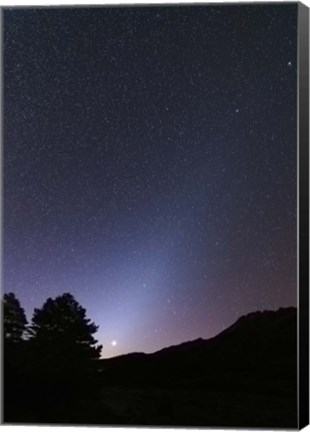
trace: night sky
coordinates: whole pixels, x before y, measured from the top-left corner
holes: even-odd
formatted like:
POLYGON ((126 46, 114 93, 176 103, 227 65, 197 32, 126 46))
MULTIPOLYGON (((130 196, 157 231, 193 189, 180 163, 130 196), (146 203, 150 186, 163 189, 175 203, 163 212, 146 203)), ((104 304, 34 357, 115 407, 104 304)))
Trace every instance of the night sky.
POLYGON ((98 339, 103 345, 102 357, 137 351, 151 352, 167 346, 200 337, 212 337, 247 312, 288 306, 297 304, 296 266, 297 84, 297 4, 228 5, 81 8, 4 9, 3 63, 4 83, 3 106, 3 291, 16 293, 30 320, 34 307, 40 307, 47 298, 70 291, 87 310, 88 316, 99 326, 98 339))

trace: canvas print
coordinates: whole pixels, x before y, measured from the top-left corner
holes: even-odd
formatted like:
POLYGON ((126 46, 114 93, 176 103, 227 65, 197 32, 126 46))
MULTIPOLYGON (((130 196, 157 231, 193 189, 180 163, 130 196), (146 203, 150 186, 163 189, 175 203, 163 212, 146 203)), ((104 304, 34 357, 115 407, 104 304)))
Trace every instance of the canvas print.
POLYGON ((298 3, 157 5, 104 7, 28 7, 2 8, 3 102, 3 291, 2 295, 3 377, 3 419, 4 423, 194 427, 297 428, 297 145, 298 3))

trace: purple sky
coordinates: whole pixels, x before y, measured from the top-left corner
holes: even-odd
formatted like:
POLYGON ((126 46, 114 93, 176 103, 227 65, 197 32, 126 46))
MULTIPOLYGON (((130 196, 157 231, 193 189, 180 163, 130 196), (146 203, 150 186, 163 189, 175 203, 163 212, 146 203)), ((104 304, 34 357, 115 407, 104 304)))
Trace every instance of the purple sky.
POLYGON ((213 336, 244 314, 252 311, 296 305, 296 196, 297 4, 161 7, 4 9, 4 213, 3 286, 5 292, 14 291, 30 318, 34 307, 40 307, 46 299, 70 291, 87 310, 88 315, 99 327, 98 337, 103 346, 102 357, 137 351, 150 352, 191 339, 213 336))

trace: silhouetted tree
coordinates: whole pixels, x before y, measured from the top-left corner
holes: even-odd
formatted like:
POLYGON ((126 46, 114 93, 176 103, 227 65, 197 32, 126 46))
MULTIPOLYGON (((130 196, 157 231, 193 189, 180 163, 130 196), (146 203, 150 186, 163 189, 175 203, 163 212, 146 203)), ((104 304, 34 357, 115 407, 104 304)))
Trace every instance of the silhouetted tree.
POLYGON ((74 298, 70 293, 65 293, 59 296, 54 299, 48 298, 40 310, 35 308, 30 328, 31 340, 38 346, 42 347, 43 350, 51 351, 54 356, 58 354, 67 357, 67 356, 87 360, 98 359, 102 348, 93 337, 99 328, 86 317, 86 311, 74 298))
POLYGON ((25 374, 27 373, 26 368, 26 342, 23 338, 27 325, 27 321, 25 313, 19 301, 16 297, 14 293, 3 294, 2 305, 3 354, 3 375, 4 421, 18 420, 18 415, 22 410, 24 390, 26 386, 25 374))
POLYGON ((4 342, 8 342, 17 343, 21 342, 27 325, 27 321, 25 313, 14 293, 3 294, 3 334, 4 342))
POLYGON ((25 313, 14 293, 8 293, 3 295, 2 303, 3 321, 3 338, 4 358, 4 362, 6 377, 17 378, 23 365, 25 348, 25 340, 22 338, 26 330, 27 322, 25 313))
POLYGON ((86 317, 86 311, 75 299, 70 293, 65 293, 53 299, 48 298, 41 308, 35 309, 29 331, 30 335, 29 341, 33 358, 32 369, 33 384, 36 389, 37 404, 42 404, 41 411, 49 406, 50 410, 45 420, 49 421, 66 420, 65 416, 72 407, 68 409, 68 404, 78 401, 93 394, 97 386, 97 365, 95 361, 99 359, 102 346, 98 345, 93 335, 97 332, 98 327, 86 317), (60 415, 58 409, 63 411, 60 415))

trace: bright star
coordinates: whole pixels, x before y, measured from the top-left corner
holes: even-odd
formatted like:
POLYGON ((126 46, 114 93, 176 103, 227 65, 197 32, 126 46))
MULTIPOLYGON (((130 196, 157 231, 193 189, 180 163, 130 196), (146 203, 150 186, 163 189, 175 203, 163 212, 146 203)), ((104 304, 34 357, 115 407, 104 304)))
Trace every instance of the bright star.
POLYGON ((111 343, 111 344, 114 348, 117 344, 117 341, 115 340, 114 339, 111 343))

